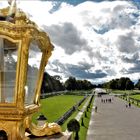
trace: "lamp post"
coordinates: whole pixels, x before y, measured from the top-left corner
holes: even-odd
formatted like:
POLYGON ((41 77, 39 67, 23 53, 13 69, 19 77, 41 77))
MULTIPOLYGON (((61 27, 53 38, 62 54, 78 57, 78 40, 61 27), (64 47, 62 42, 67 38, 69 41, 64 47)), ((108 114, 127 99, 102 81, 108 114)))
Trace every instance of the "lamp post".
MULTIPOLYGON (((39 100, 40 96, 40 92, 44 70, 53 49, 48 35, 44 32, 38 29, 37 25, 31 21, 26 17, 25 13, 17 9, 14 17, 10 21, 4 20, 5 18, 0 19, 0 130, 4 131, 8 137, 8 140, 24 140, 29 139, 25 135, 27 128, 29 132, 34 135, 37 136, 51 135, 56 133, 61 132, 60 126, 54 123, 49 125, 46 122, 46 125, 39 127, 32 123, 32 115, 39 110, 40 106, 39 100), (32 64, 36 61, 36 65, 32 64)), ((8 13, 9 9, 1 9, 0 11, 4 16, 8 13)))

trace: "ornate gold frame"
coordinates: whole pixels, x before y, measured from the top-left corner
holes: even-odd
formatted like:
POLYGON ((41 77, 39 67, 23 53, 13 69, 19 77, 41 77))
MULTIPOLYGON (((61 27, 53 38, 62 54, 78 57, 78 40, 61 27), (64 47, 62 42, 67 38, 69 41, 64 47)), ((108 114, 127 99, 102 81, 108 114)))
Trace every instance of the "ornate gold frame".
MULTIPOLYGON (((27 130, 32 134, 38 136, 51 135, 62 131, 59 125, 53 123, 48 125, 47 122, 43 127, 39 127, 34 124, 32 124, 31 120, 32 114, 38 111, 40 106, 39 101, 40 94, 40 90, 42 82, 44 70, 53 49, 52 45, 48 36, 45 32, 39 30, 37 26, 34 22, 30 21, 22 11, 18 10, 15 14, 15 16, 13 20, 13 22, 5 21, 0 21, 0 37, 4 38, 11 41, 12 42, 17 42, 19 43, 18 50, 18 58, 16 72, 15 99, 15 103, 0 103, 0 129, 4 130, 8 135, 8 139, 11 140, 21 140, 28 139, 25 135, 25 131, 27 130), (34 40, 36 40, 43 54, 42 56, 36 88, 35 93, 34 104, 33 104, 29 106, 24 106, 25 96, 25 90, 24 88, 26 84, 27 78, 27 71, 29 47, 30 43, 34 40)), ((0 10, 2 13, 4 10, 4 15, 6 15, 6 9, 2 10, 0 10)))

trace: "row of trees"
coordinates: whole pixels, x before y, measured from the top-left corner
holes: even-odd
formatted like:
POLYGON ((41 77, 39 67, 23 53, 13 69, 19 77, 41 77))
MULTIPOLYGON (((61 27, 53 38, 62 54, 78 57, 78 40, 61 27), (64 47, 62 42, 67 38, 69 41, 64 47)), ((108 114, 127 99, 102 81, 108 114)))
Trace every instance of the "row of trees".
POLYGON ((86 80, 76 80, 76 78, 74 77, 69 77, 65 82, 64 84, 66 89, 69 90, 88 90, 94 88, 94 86, 93 83, 92 85, 90 81, 86 80))
POLYGON ((44 74, 43 81, 42 85, 41 92, 44 93, 56 91, 71 90, 87 90, 92 89, 97 87, 111 89, 128 90, 134 89, 135 88, 140 89, 140 78, 136 84, 133 83, 130 78, 126 77, 122 77, 118 79, 113 79, 108 82, 102 83, 104 84, 93 85, 90 81, 86 80, 78 80, 74 77, 69 77, 64 83, 60 82, 62 80, 60 76, 56 75, 54 76, 50 76, 46 71, 44 74))
POLYGON ((56 91, 61 91, 65 90, 65 88, 63 84, 63 83, 60 82, 61 78, 60 76, 51 76, 46 72, 45 71, 43 78, 43 80, 41 89, 41 93, 44 93, 56 91))
POLYGON ((61 78, 61 77, 57 75, 53 76, 50 76, 46 71, 44 74, 41 90, 41 93, 44 93, 56 91, 71 90, 88 90, 94 88, 94 85, 90 82, 87 80, 75 80, 77 79, 73 77, 69 77, 64 83, 60 82, 61 78))
POLYGON ((114 79, 108 82, 102 84, 101 87, 106 88, 113 89, 126 90, 124 89, 129 90, 131 90, 135 88, 135 89, 139 89, 140 91, 140 79, 138 80, 136 84, 133 84, 135 83, 131 81, 130 78, 126 77, 122 77, 119 79, 114 79))

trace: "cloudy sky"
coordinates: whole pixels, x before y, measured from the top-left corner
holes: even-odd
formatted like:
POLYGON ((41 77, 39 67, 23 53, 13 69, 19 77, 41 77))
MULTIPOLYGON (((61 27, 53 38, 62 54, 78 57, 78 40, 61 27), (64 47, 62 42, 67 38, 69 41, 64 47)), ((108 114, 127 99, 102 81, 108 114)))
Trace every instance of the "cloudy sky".
POLYGON ((137 0, 119 0, 121 1, 113 0, 94 0, 90 1, 80 0, 37 0, 17 0, 17 5, 26 12, 30 19, 36 22, 39 26, 41 28, 47 32, 51 39, 51 40, 55 47, 46 69, 47 72, 52 75, 60 75, 63 79, 67 79, 69 76, 73 76, 79 79, 85 79, 89 80, 94 83, 101 83, 112 79, 113 78, 119 78, 123 76, 131 78, 131 80, 137 80, 140 76, 140 9, 140 2, 137 0))

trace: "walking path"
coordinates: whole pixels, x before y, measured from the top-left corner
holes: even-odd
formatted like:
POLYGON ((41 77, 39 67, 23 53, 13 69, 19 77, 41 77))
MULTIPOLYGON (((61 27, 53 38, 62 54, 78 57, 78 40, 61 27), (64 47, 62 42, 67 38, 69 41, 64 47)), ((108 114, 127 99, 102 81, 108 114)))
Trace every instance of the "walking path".
MULTIPOLYGON (((94 112, 94 108, 93 106, 91 117, 89 128, 87 134, 87 140, 140 140, 140 108, 138 108, 132 105, 131 108, 126 108, 126 102, 121 99, 120 99, 117 97, 113 97, 112 103, 102 103, 101 101, 101 97, 95 97, 94 105, 97 105, 98 107, 97 113, 94 112)), ((112 97, 108 95, 104 95, 103 97, 102 95, 102 99, 105 99, 112 98, 112 97)))

